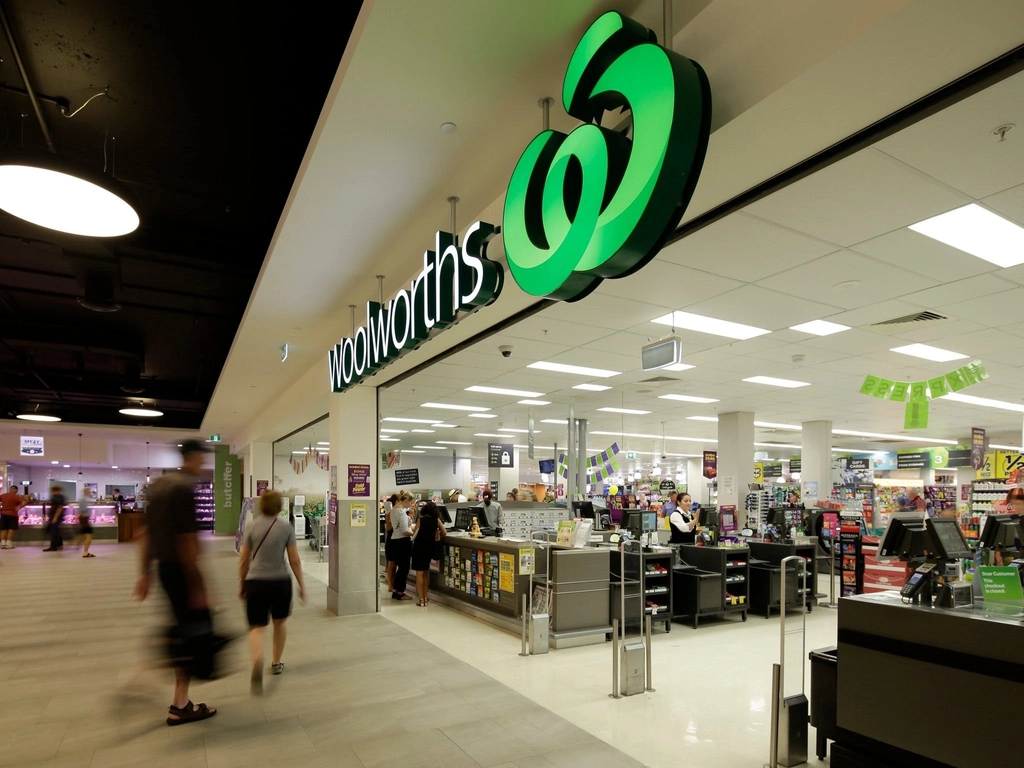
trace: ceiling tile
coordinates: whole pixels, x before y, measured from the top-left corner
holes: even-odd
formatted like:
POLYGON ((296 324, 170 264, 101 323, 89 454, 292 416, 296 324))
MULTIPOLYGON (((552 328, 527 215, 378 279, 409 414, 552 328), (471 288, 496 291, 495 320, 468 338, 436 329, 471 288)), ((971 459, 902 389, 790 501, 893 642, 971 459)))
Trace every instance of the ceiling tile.
POLYGON ((994 210, 1014 220, 1018 224, 1024 227, 1024 184, 1023 184, 998 194, 985 198, 984 202, 994 210))
POLYGON ((970 199, 949 189, 876 150, 867 148, 748 206, 747 212, 838 245, 848 246, 867 240, 968 203, 970 199))
POLYGON ((678 309, 697 301, 724 293, 742 285, 740 281, 674 263, 671 258, 666 258, 666 253, 688 239, 660 251, 658 256, 637 273, 621 279, 603 280, 594 293, 647 303, 654 306, 678 309))
POLYGON ((822 299, 846 309, 858 308, 939 284, 935 280, 847 250, 829 254, 797 268, 759 281, 759 286, 800 297, 808 296, 822 299), (833 289, 837 284, 855 282, 858 286, 839 290, 833 289))
POLYGON ((770 330, 780 330, 794 325, 834 314, 835 310, 829 305, 794 297, 752 285, 747 285, 712 299, 687 307, 687 311, 712 317, 751 325, 770 330))
POLYGON ((996 265, 909 229, 903 228, 855 245, 854 250, 943 283, 958 280, 997 270, 996 265))
MULTIPOLYGON (((1000 292, 1006 292, 1012 289, 1013 285, 1001 280, 990 274, 984 274, 907 294, 906 299, 914 305, 930 308, 947 306, 967 300, 989 297, 1000 292)), ((969 313, 958 317, 971 318, 969 313)))

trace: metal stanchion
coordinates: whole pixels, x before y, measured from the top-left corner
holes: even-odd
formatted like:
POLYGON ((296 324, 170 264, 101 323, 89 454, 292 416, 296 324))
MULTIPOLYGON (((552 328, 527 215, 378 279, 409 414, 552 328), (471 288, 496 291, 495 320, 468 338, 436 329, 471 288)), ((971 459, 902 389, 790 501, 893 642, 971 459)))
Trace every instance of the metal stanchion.
POLYGON ((778 743, 779 711, 781 695, 781 668, 780 664, 773 664, 772 683, 772 701, 770 735, 770 749, 769 762, 765 764, 765 768, 777 768, 778 752, 778 743))
MULTIPOLYGON (((830 536, 831 548, 830 571, 830 593, 829 602, 823 607, 835 608, 839 607, 835 597, 836 563, 836 552, 840 545, 837 538, 830 536)), ((817 586, 815 583, 814 587, 816 590, 817 586)))
POLYGON ((647 692, 654 692, 655 690, 652 685, 652 615, 646 615, 645 630, 646 638, 646 683, 645 687, 647 692))
POLYGON ((619 633, 619 623, 618 619, 612 619, 612 643, 613 657, 612 674, 613 678, 612 683, 612 692, 609 696, 615 699, 621 698, 619 690, 619 660, 620 656, 619 633))
POLYGON ((522 642, 521 651, 519 655, 524 657, 529 655, 527 651, 527 622, 528 618, 527 599, 527 595, 523 593, 522 600, 522 618, 521 641, 522 642))

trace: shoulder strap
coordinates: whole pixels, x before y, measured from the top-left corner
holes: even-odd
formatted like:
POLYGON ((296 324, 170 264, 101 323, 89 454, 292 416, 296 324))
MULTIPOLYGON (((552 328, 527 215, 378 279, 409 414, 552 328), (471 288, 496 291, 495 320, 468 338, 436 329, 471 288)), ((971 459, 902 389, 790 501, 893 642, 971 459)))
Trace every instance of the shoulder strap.
POLYGON ((253 561, 269 534, 273 527, 276 523, 279 518, 275 517, 272 522, 268 529, 253 552, 252 554, 251 561, 253 561))

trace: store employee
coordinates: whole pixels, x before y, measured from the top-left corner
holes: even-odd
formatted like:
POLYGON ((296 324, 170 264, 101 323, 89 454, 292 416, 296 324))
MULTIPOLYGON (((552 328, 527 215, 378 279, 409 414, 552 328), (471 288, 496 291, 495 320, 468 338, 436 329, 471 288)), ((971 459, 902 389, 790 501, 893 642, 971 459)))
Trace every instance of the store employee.
POLYGON ((678 498, 678 505, 670 516, 671 544, 695 544, 697 521, 697 510, 691 510, 691 498, 689 493, 683 493, 678 498))
POLYGON ((486 527, 491 528, 498 528, 502 522, 501 517, 502 509, 501 505, 494 501, 490 489, 485 489, 482 494, 483 506, 484 515, 486 519, 486 527))

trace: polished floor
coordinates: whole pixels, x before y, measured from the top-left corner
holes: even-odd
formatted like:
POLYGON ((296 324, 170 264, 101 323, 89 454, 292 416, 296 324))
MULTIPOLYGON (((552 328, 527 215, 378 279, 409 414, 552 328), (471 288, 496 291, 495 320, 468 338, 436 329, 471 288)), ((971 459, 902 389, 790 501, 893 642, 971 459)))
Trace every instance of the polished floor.
MULTIPOLYGON (((192 698, 220 708, 216 718, 170 729, 163 723, 170 698, 170 673, 153 665, 152 639, 166 620, 166 607, 159 595, 139 605, 130 599, 137 562, 131 545, 94 544, 95 559, 83 559, 77 550, 44 554, 37 545, 0 552, 0 766, 74 768, 289 766, 293 768, 551 768, 628 768, 648 761, 630 758, 578 722, 591 716, 585 709, 571 720, 558 715, 506 681, 522 676, 527 688, 554 661, 578 672, 580 689, 590 689, 588 652, 525 660, 504 652, 510 637, 434 605, 424 610, 406 602, 382 615, 338 619, 327 614, 324 582, 310 580, 310 605, 297 608, 291 620, 284 676, 266 678, 266 694, 258 699, 250 696, 244 643, 236 643, 229 653, 234 673, 220 680, 192 687, 192 698), (462 652, 469 639, 478 637, 484 656, 462 652), (502 682, 481 667, 505 668, 502 682), (465 636, 445 637, 446 627, 465 636)), ((236 560, 230 540, 210 538, 205 544, 205 563, 219 606, 220 628, 242 633, 243 613, 235 594, 236 560)), ((677 728, 679 707, 669 706, 666 698, 653 705, 666 732, 677 728)), ((627 702, 620 711, 630 724, 639 703, 627 702)), ((550 682, 538 698, 560 701, 550 682)), ((565 701, 580 701, 580 690, 564 690, 565 701)), ((310 561, 308 570, 322 577, 324 568, 310 561)))

